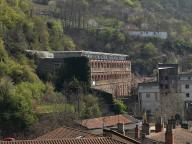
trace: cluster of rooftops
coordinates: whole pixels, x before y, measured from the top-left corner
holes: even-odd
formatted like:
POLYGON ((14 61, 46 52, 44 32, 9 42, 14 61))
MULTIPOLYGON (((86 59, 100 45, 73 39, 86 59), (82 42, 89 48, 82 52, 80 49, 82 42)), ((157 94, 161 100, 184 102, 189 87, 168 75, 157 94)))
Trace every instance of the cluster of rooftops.
POLYGON ((75 128, 63 126, 54 130, 44 134, 31 140, 17 140, 9 138, 8 141, 1 141, 0 139, 0 144, 152 144, 156 143, 161 144, 187 144, 187 142, 192 142, 192 134, 190 129, 185 129, 179 126, 175 126, 175 128, 171 128, 171 130, 167 132, 167 126, 165 129, 162 122, 157 122, 154 129, 152 124, 144 123, 140 126, 136 125, 133 129, 134 133, 134 136, 130 136, 129 133, 125 133, 119 132, 125 128, 123 127, 117 130, 109 129, 119 123, 123 123, 127 125, 139 122, 134 118, 127 115, 116 115, 114 116, 109 116, 91 119, 84 120, 80 124, 84 127, 81 127, 74 125, 75 128), (94 128, 96 129, 101 128, 100 122, 104 120, 106 123, 106 127, 102 129, 102 134, 95 134, 89 130, 94 128), (171 137, 169 137, 173 140, 171 143, 167 143, 165 136, 169 132, 171 137), (147 131, 152 131, 148 134, 140 133, 144 128, 146 132, 147 131), (140 129, 142 126, 142 130, 140 129))

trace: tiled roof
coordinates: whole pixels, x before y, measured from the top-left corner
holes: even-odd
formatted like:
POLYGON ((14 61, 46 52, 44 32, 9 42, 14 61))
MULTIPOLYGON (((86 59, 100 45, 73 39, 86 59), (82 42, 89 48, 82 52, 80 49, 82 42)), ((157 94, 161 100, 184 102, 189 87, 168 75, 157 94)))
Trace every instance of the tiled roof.
POLYGON ((67 127, 63 127, 56 129, 48 133, 37 138, 38 139, 56 139, 71 138, 79 138, 77 137, 86 138, 92 138, 97 137, 96 135, 89 133, 88 132, 77 129, 75 129, 67 127))
POLYGON ((107 136, 108 136, 114 139, 115 140, 128 144, 141 144, 141 142, 135 139, 122 134, 117 132, 113 130, 107 129, 103 129, 104 135, 107 136))
POLYGON ((124 143, 114 140, 110 138, 82 138, 84 139, 78 138, 76 138, 71 139, 62 139, 46 140, 27 140, 11 141, 3 141, 1 142, 0 140, 0 144, 124 144, 124 143))
POLYGON ((136 120, 132 117, 124 115, 114 115, 114 116, 98 117, 100 118, 87 119, 77 122, 84 127, 88 128, 89 129, 96 129, 103 128, 103 126, 106 127, 114 126, 118 124, 119 123, 128 124, 135 123, 136 120))
MULTIPOLYGON (((188 142, 192 142, 192 133, 185 129, 181 128, 177 128, 173 130, 174 138, 174 144, 186 144, 188 142)), ((165 132, 161 132, 159 133, 153 133, 148 136, 147 137, 147 138, 158 141, 163 142, 165 142, 165 132)))

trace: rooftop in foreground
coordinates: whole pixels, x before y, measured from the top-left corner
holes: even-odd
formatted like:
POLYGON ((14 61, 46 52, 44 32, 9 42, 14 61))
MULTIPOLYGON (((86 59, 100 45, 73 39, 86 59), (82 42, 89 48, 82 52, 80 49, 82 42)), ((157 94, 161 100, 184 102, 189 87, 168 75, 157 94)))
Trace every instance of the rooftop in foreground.
POLYGON ((39 139, 57 139, 72 138, 96 138, 97 136, 93 134, 89 133, 86 131, 81 130, 68 127, 63 126, 63 127, 56 129, 37 138, 37 139, 41 140, 39 139))
POLYGON ((112 116, 108 116, 96 118, 91 119, 87 119, 80 121, 78 121, 79 124, 84 127, 88 129, 100 129, 104 127, 104 126, 106 127, 110 127, 115 126, 119 123, 122 123, 126 125, 127 124, 131 124, 139 122, 138 120, 128 115, 116 115, 112 116))
MULTIPOLYGON (((179 127, 173 130, 174 136, 174 144, 186 144, 190 142, 192 142, 192 133, 185 129, 179 127)), ((165 131, 157 133, 153 133, 147 136, 147 138, 157 141, 161 142, 165 142, 165 131)))
POLYGON ((81 138, 65 139, 54 139, 50 140, 52 139, 36 140, 24 140, 8 141, 0 141, 0 144, 123 144, 122 142, 114 140, 110 138, 108 138, 102 137, 104 138, 99 138, 95 139, 91 138, 81 138))

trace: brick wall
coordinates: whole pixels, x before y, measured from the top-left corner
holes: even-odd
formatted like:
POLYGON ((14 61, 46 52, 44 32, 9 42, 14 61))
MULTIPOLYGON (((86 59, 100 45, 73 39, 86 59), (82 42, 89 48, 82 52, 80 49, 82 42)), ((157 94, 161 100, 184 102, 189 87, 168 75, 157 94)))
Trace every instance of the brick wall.
POLYGON ((130 92, 131 88, 131 62, 129 61, 117 61, 99 60, 90 60, 91 74, 91 83, 93 88, 102 90, 110 93, 114 95, 113 96, 117 97, 121 97, 128 96, 130 92))

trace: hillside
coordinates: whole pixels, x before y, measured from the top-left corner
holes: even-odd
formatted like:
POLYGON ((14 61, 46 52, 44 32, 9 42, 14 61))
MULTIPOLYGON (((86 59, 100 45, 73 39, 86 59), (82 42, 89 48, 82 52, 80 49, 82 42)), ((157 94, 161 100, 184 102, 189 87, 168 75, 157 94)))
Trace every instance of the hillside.
MULTIPOLYGON (((119 1, 111 0, 101 0, 103 1, 91 0, 69 1, 63 2, 58 0, 57 2, 51 0, 48 5, 44 5, 46 10, 48 9, 54 14, 55 13, 57 19, 61 19, 64 26, 65 35, 71 36, 77 49, 100 51, 123 53, 129 54, 132 61, 135 72, 144 75, 153 73, 152 69, 160 62, 169 63, 179 63, 183 66, 183 70, 187 70, 191 69, 190 59, 191 59, 190 55, 192 43, 191 17, 190 13, 192 10, 192 2, 189 0, 180 1, 182 0, 117 0, 119 1), (156 31, 163 31, 168 32, 168 39, 164 40, 153 38, 144 38, 130 37, 126 32, 133 29, 135 30, 156 31), (77 29, 81 28, 81 31, 73 30, 74 28, 77 29)), ((35 7, 39 10, 43 9, 38 7, 38 9, 36 4, 35 7)))
MULTIPOLYGON (((64 2, 61 0, 54 1, 42 0, 34 0, 39 3, 33 3, 29 0, 0 0, 0 129, 4 130, 8 133, 23 130, 38 121, 37 113, 42 113, 42 111, 53 112, 55 108, 54 104, 59 102, 57 110, 63 110, 63 107, 67 106, 68 112, 76 118, 77 114, 74 111, 76 103, 66 103, 65 96, 60 91, 56 91, 53 79, 46 81, 41 80, 36 73, 36 61, 27 57, 24 51, 28 49, 53 51, 54 50, 88 50, 110 52, 128 54, 133 64, 133 73, 141 75, 155 75, 153 69, 158 62, 171 63, 178 63, 182 65, 184 70, 190 70, 192 67, 192 58, 191 54, 192 50, 192 17, 190 13, 192 12, 192 0, 81 0, 77 1, 73 0, 67 0, 64 2), (169 37, 165 40, 153 37, 149 38, 133 37, 126 33, 131 29, 150 31, 164 31, 168 32, 169 37)), ((102 112, 99 106, 99 99, 89 94, 86 98, 82 96, 82 110, 79 117, 88 117, 99 116, 102 112)))
MULTIPOLYGON (((76 46, 71 37, 68 36, 63 33, 63 28, 60 20, 52 20, 47 23, 47 18, 43 18, 38 16, 32 16, 31 11, 33 7, 32 3, 28 0, 0 0, 0 126, 1 132, 0 137, 9 135, 27 130, 30 126, 39 122, 39 116, 44 114, 51 115, 51 120, 55 120, 58 113, 62 113, 64 117, 62 121, 80 118, 85 118, 101 115, 98 98, 90 94, 83 94, 79 100, 80 109, 77 113, 76 99, 72 102, 67 102, 66 97, 72 97, 76 94, 71 93, 65 95, 60 92, 55 90, 54 82, 49 80, 48 81, 44 81, 39 78, 36 71, 37 66, 35 59, 29 58, 26 54, 25 50, 29 49, 44 50, 57 50, 62 47, 63 50, 74 50, 76 46)), ((50 122, 49 126, 53 125, 62 124, 61 122, 55 123, 50 122)), ((37 128, 34 130, 38 132, 37 128)))

